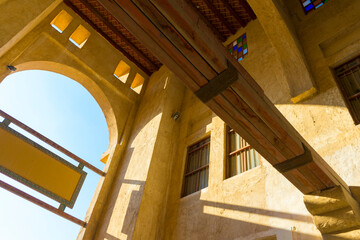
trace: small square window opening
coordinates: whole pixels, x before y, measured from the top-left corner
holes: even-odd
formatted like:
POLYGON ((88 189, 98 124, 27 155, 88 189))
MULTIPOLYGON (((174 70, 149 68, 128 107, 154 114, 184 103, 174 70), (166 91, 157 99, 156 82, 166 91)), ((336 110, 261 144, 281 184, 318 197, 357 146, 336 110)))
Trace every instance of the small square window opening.
POLYGON ((71 15, 64 10, 63 10, 51 21, 50 25, 59 32, 62 33, 68 26, 72 20, 73 18, 71 15))
POLYGON ((130 66, 127 64, 122 60, 121 60, 116 68, 114 73, 113 74, 114 76, 124 83, 126 83, 126 81, 129 75, 130 71, 130 66))
POLYGON ((144 81, 144 77, 143 77, 139 74, 137 73, 131 85, 131 89, 137 93, 140 94, 144 81))
POLYGON ((69 39, 73 44, 79 48, 82 48, 88 39, 90 35, 90 33, 86 28, 81 25, 79 25, 77 29, 73 32, 69 39))

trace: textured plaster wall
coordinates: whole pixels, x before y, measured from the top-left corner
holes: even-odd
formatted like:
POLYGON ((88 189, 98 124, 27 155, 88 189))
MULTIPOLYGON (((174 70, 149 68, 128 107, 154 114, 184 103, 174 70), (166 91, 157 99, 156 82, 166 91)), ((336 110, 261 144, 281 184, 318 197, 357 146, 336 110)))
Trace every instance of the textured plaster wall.
POLYGON ((285 7, 277 0, 247 0, 248 3, 255 13, 269 40, 271 42, 279 57, 278 60, 281 64, 283 74, 286 78, 290 91, 291 98, 299 98, 301 94, 313 88, 313 82, 312 77, 308 70, 307 64, 293 26, 285 7))
MULTIPOLYGON (((116 131, 115 144, 111 149, 110 159, 120 162, 120 168, 106 166, 107 176, 116 176, 116 180, 102 179, 92 204, 91 209, 95 209, 86 230, 82 230, 79 239, 232 239, 251 240, 273 235, 282 240, 294 239, 298 240, 321 239, 303 203, 302 194, 264 160, 261 166, 244 173, 225 180, 225 124, 189 92, 184 89, 175 76, 164 67, 158 72, 152 75, 142 97, 133 92, 129 87, 131 82, 122 83, 111 75, 120 59, 124 59, 132 68, 131 76, 140 71, 135 65, 127 60, 89 26, 77 17, 61 35, 48 24, 62 8, 72 12, 63 4, 42 15, 55 1, 39 1, 33 0, 21 5, 16 1, 0 1, 0 27, 2 34, 0 38, 0 72, 1 80, 11 73, 5 68, 10 63, 20 70, 37 69, 50 70, 65 74, 78 81, 91 92, 102 107, 106 116, 114 115, 108 126, 115 126, 116 131), (211 136, 209 187, 181 199, 181 193, 187 146, 207 136, 211 136), (91 33, 89 40, 80 50, 67 40, 79 24, 83 24, 91 33), (171 119, 171 114, 178 110, 182 115, 176 122, 171 119), (24 14, 20 7, 32 5, 39 8, 28 7, 29 11, 24 14), (13 26, 13 22, 7 23, 9 18, 19 22, 13 26), (40 22, 29 26, 34 19, 40 22)), ((354 125, 334 81, 330 68, 342 63, 360 52, 360 38, 358 34, 360 2, 348 0, 332 0, 317 10, 305 16, 298 0, 283 1, 283 6, 288 7, 294 28, 290 33, 297 36, 312 76, 319 90, 318 96, 298 104, 291 104, 288 74, 284 74, 282 54, 275 48, 259 20, 253 21, 236 35, 247 32, 249 53, 241 63, 260 85, 268 96, 309 143, 318 151, 349 185, 359 185, 358 162, 360 155, 360 136, 358 127, 354 125)))
MULTIPOLYGON (((166 239, 241 239, 252 240, 267 236, 276 235, 278 239, 321 239, 320 234, 312 222, 311 216, 304 206, 302 194, 264 160, 261 166, 232 178, 224 180, 224 123, 210 113, 202 114, 207 108, 197 101, 191 93, 187 93, 182 110, 183 114, 178 151, 179 161, 174 169, 181 169, 174 173, 171 184, 174 190, 169 196, 167 217, 169 224, 166 230, 166 239), (186 147, 208 134, 211 134, 210 172, 208 188, 181 198, 181 187, 186 156, 186 147)), ((331 68, 343 63, 360 52, 360 37, 357 30, 360 23, 360 1, 329 1, 317 10, 305 16, 298 1, 292 0, 281 3, 282 7, 290 9, 289 14, 293 23, 292 33, 298 40, 319 93, 309 100, 296 104, 291 103, 287 75, 283 72, 279 54, 258 20, 252 21, 245 29, 241 29, 229 42, 246 32, 248 40, 249 55, 240 62, 260 85, 271 100, 303 136, 349 185, 360 186, 359 166, 360 142, 359 127, 355 126, 334 81, 331 68)), ((301 81, 295 74, 292 81, 301 81)))
MULTIPOLYGON (((340 1, 336 0, 328 2, 318 9, 305 15, 298 0, 290 0, 282 3, 288 10, 291 17, 295 33, 299 40, 318 91, 317 95, 312 98, 293 105, 290 100, 290 94, 286 77, 283 73, 279 59, 281 56, 272 45, 276 44, 269 39, 258 20, 253 21, 244 29, 239 30, 237 34, 229 38, 228 43, 243 33, 247 32, 249 55, 240 62, 260 85, 264 89, 266 94, 304 138, 308 141, 348 184, 358 186, 360 182, 360 175, 356 173, 359 165, 359 126, 355 126, 342 97, 336 85, 332 71, 334 67, 338 66, 360 53, 360 1, 340 1)), ((298 76, 294 75, 294 81, 302 81, 298 76)))
MULTIPOLYGON (((277 104, 278 108, 304 137, 348 184, 358 186, 360 185, 360 176, 358 172, 360 152, 359 146, 360 135, 359 126, 355 126, 335 82, 332 69, 349 60, 360 53, 360 34, 359 30, 360 20, 360 1, 340 0, 329 1, 317 10, 305 15, 299 5, 298 1, 293 0, 284 2, 289 10, 301 44, 308 62, 309 67, 317 86, 319 93, 313 98, 295 105, 291 104, 277 104)), ((264 89, 268 93, 280 90, 274 87, 264 89)), ((260 83, 267 80, 259 79, 260 83)))
POLYGON ((160 70, 152 75, 141 102, 134 123, 133 128, 122 163, 116 178, 97 232, 95 239, 161 239, 164 233, 163 229, 165 225, 164 218, 165 214, 167 197, 167 192, 171 187, 168 183, 171 175, 174 156, 174 146, 176 146, 177 137, 179 129, 178 124, 171 117, 172 113, 180 109, 182 101, 182 95, 184 91, 184 87, 181 83, 166 67, 162 67, 160 70))
MULTIPOLYGON (((110 44, 105 40, 70 9, 65 4, 61 3, 53 11, 38 13, 42 16, 40 22, 30 28, 22 25, 24 19, 19 19, 18 25, 24 27, 20 32, 24 30, 24 35, 12 45, 5 45, 3 50, 0 54, 0 81, 13 72, 7 70, 7 65, 11 64, 17 68, 17 71, 36 69, 52 71, 68 76, 83 85, 94 97, 102 109, 109 125, 110 141, 113 144, 118 142, 124 129, 127 118, 132 108, 139 99, 139 95, 130 89, 131 79, 136 73, 140 73, 142 76, 147 77, 144 73, 128 60, 110 44), (63 33, 60 33, 50 26, 50 22, 63 8, 73 16, 73 20, 63 33), (91 34, 85 45, 80 49, 69 41, 70 36, 81 23, 91 34), (130 65, 131 69, 130 75, 128 81, 124 84, 112 75, 120 60, 124 60, 130 65), (107 59, 106 63, 102 59, 107 59)), ((0 8, 1 14, 10 14, 13 12, 26 11, 27 7, 19 4, 13 9, 0 8)), ((11 31, 11 25, 7 25, 8 20, 4 20, 2 27, 6 26, 6 31, 11 31)), ((32 3, 36 5, 37 1, 33 0, 26 3, 32 3)), ((32 7, 28 7, 31 13, 32 7)), ((48 9, 50 6, 42 8, 48 9)))
POLYGON ((101 178, 85 219, 88 224, 86 229, 81 229, 78 239, 93 239, 103 207, 106 202, 118 165, 123 155, 134 120, 135 115, 141 96, 130 89, 131 82, 137 72, 145 78, 145 89, 149 78, 134 64, 125 57, 61 1, 39 1, 35 0, 21 1, 13 1, 0 1, 0 28, 1 32, 0 41, 0 82, 12 72, 7 69, 7 65, 11 64, 21 71, 37 69, 51 71, 62 74, 78 82, 90 92, 98 103, 104 113, 109 129, 110 144, 108 153, 109 157, 104 169, 106 176, 101 178), (63 8, 74 18, 69 26, 61 34, 50 26, 50 22, 63 8), (84 46, 80 49, 69 41, 70 36, 81 23, 90 33, 90 37, 84 46), (113 76, 113 72, 120 60, 125 61, 131 68, 128 80, 124 83, 113 76))
POLYGON ((167 222, 165 239, 226 239, 251 240, 269 236, 276 235, 277 239, 286 240, 291 239, 293 234, 297 240, 321 239, 319 233, 313 224, 311 216, 304 206, 301 193, 271 166, 264 159, 261 166, 225 180, 225 123, 216 116, 191 93, 187 91, 182 110, 181 127, 177 153, 178 158, 174 164, 174 169, 170 185, 172 186, 167 205, 166 223, 167 222), (187 146, 209 135, 211 136, 209 174, 209 186, 203 190, 181 198, 181 193, 187 146), (290 231, 292 227, 296 228, 295 232, 290 231))
POLYGON ((28 24, 41 14, 44 10, 50 6, 50 4, 57 1, 51 0, 33 0, 29 1, 17 0, 2 0, 0 3, 1 14, 0 15, 0 22, 5 24, 0 24, 0 33, 1 31, 0 40, 0 49, 28 24))

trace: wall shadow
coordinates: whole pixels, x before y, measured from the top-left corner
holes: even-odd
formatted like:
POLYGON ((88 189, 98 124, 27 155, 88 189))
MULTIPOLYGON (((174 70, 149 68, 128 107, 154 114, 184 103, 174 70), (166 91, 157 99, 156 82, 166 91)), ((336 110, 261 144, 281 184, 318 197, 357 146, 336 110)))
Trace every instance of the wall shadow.
MULTIPOLYGON (((200 196, 188 200, 192 202, 192 211, 196 211, 193 218, 186 217, 187 220, 192 219, 190 222, 183 222, 180 215, 176 221, 181 224, 173 227, 176 229, 171 236, 177 239, 226 239, 249 240, 256 240, 276 235, 278 239, 301 240, 299 239, 314 240, 322 239, 321 235, 317 235, 297 230, 299 222, 312 224, 312 217, 305 215, 271 210, 253 207, 204 200, 200 200, 200 196), (285 229, 283 226, 289 226, 285 229), (290 219, 290 222, 285 221, 290 219)), ((187 214, 183 208, 181 214, 187 214)))

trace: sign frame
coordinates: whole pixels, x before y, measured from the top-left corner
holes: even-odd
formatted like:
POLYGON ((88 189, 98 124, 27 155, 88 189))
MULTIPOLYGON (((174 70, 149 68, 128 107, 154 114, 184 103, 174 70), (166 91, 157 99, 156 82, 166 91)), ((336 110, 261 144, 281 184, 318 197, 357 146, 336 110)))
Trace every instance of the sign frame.
POLYGON ((23 141, 29 144, 35 148, 50 156, 52 158, 69 167, 77 172, 81 175, 72 196, 70 200, 65 199, 52 192, 51 191, 40 186, 4 167, 0 165, 0 172, 9 177, 29 187, 50 198, 72 209, 78 196, 87 174, 83 169, 84 165, 80 163, 79 166, 76 166, 37 143, 8 126, 5 122, 0 122, 0 127, 6 131, 19 138, 23 141))

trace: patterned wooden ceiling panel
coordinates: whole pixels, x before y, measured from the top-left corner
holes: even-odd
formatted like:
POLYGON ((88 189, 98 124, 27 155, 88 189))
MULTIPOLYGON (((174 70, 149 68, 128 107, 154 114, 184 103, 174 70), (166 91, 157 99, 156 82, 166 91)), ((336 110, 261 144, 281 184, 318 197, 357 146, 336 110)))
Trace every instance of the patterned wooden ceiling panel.
POLYGON ((204 18, 221 41, 225 41, 227 37, 234 34, 239 29, 246 26, 249 21, 256 19, 256 16, 248 4, 245 0, 188 0, 197 10, 204 18))
POLYGON ((128 58, 136 64, 142 70, 149 75, 159 69, 162 63, 158 61, 156 57, 154 56, 125 28, 101 5, 95 0, 63 0, 69 6, 89 24, 114 46, 124 54, 128 58))

